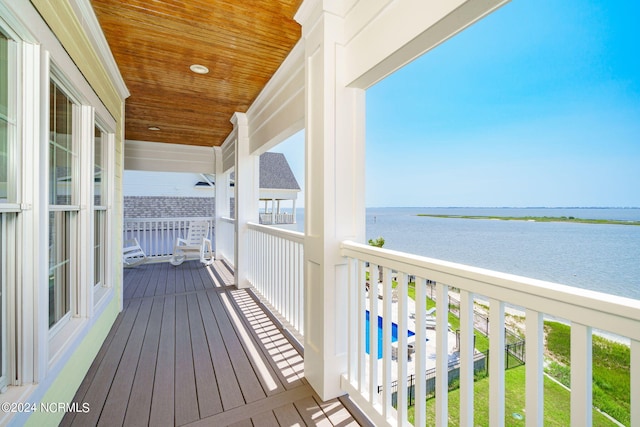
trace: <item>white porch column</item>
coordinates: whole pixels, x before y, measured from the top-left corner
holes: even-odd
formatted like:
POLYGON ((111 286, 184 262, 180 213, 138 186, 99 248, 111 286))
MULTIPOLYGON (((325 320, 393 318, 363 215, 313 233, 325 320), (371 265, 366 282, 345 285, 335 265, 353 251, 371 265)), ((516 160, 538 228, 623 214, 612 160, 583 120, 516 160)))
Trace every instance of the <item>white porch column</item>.
POLYGON ((293 199, 293 206, 292 211, 293 219, 293 223, 295 223, 297 222, 296 217, 296 199, 293 199))
POLYGON ((229 173, 224 172, 222 149, 221 147, 214 147, 215 157, 215 197, 214 202, 215 206, 214 219, 214 245, 217 259, 219 256, 219 250, 221 253, 223 247, 228 247, 222 240, 224 237, 222 231, 221 218, 230 216, 229 189, 229 184, 230 178, 229 173))
POLYGON ((305 46, 306 165, 305 170, 305 313, 304 350, 305 376, 322 399, 329 399, 344 394, 340 386, 341 375, 347 371, 347 281, 348 267, 345 259, 340 256, 340 243, 346 239, 363 242, 365 237, 364 178, 365 146, 364 132, 365 124, 364 90, 345 87, 343 83, 345 61, 344 48, 340 45, 344 22, 338 11, 328 9, 333 5, 341 6, 341 2, 324 2, 320 0, 306 0, 294 18, 301 24, 305 46))
POLYGON ((248 267, 250 251, 248 239, 248 231, 247 222, 259 222, 259 156, 250 153, 248 121, 245 113, 235 113, 231 120, 237 137, 235 149, 235 238, 235 280, 237 288, 244 288, 249 286, 248 276, 248 267))

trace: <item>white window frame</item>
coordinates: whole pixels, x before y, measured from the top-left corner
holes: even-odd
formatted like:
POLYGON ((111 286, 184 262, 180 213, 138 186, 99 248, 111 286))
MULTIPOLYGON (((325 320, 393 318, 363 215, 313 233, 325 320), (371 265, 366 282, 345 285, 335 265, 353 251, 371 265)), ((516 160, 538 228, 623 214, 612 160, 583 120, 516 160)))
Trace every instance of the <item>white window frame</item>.
POLYGON ((11 33, 3 30, 4 28, 2 21, 0 21, 0 30, 8 40, 7 53, 8 58, 13 58, 15 67, 8 66, 8 81, 13 83, 13 85, 8 85, 8 112, 7 117, 2 117, 6 120, 7 126, 7 157, 8 161, 7 168, 7 200, 4 202, 0 201, 0 207, 4 210, 16 210, 18 207, 19 184, 18 179, 18 148, 16 144, 17 134, 17 100, 18 72, 17 68, 18 64, 18 43, 11 33))
MULTIPOLYGON (((47 371, 62 358, 64 353, 68 348, 68 344, 81 332, 90 314, 88 310, 89 305, 87 300, 89 292, 82 288, 86 280, 87 270, 91 269, 90 263, 91 257, 88 253, 88 241, 87 231, 90 219, 87 211, 86 196, 88 183, 83 178, 89 168, 84 161, 90 143, 87 139, 87 123, 93 123, 93 108, 85 105, 81 101, 81 97, 77 95, 77 89, 65 79, 64 75, 57 68, 51 70, 48 74, 48 83, 43 91, 49 100, 50 81, 55 83, 70 100, 72 104, 72 134, 71 138, 76 159, 77 165, 72 172, 76 178, 72 186, 72 205, 48 205, 48 212, 59 211, 70 212, 70 253, 69 257, 70 265, 69 311, 53 325, 49 327, 47 332, 48 342, 47 348, 48 364, 47 371)), ((47 188, 50 184, 49 179, 49 140, 49 136, 45 142, 46 150, 43 154, 46 158, 46 175, 47 188)), ((48 298, 48 279, 41 289, 44 297, 48 298)), ((48 327, 48 303, 39 310, 47 312, 47 325, 48 327)), ((49 104, 47 101, 46 117, 50 117, 49 104)), ((50 125, 47 120, 46 134, 49 135, 50 125)), ((49 195, 47 191, 47 202, 49 195)))
MULTIPOLYGON (((72 184, 70 190, 71 200, 69 204, 60 205, 53 203, 49 200, 48 210, 49 214, 53 212, 68 212, 69 216, 69 271, 69 310, 50 326, 50 336, 56 335, 69 322, 70 318, 78 315, 78 284, 80 280, 78 269, 81 264, 78 259, 81 252, 78 243, 81 236, 80 223, 81 225, 80 204, 81 200, 80 187, 81 173, 80 168, 83 162, 81 155, 81 148, 82 144, 79 125, 82 116, 81 105, 61 78, 53 71, 50 76, 50 81, 61 90, 70 101, 72 105, 71 132, 71 152, 72 156, 71 173, 71 180, 72 184)), ((46 129, 49 135, 46 152, 47 164, 46 176, 50 177, 50 160, 51 122, 46 129)), ((48 195, 52 184, 48 178, 48 195)), ((48 294, 48 280, 46 285, 48 294)), ((47 313, 49 318, 51 313, 47 313)))
MULTIPOLYGON (((111 248, 106 247, 107 255, 105 262, 105 285, 98 287, 93 286, 94 262, 94 242, 93 195, 94 135, 96 124, 104 130, 107 167, 113 170, 114 160, 115 132, 109 132, 108 121, 98 117, 94 107, 82 102, 82 97, 75 92, 75 87, 66 81, 60 72, 56 70, 49 74, 49 79, 56 84, 71 101, 73 105, 72 132, 72 139, 78 162, 75 172, 77 177, 73 191, 76 198, 72 205, 49 206, 49 210, 61 210, 72 212, 71 241, 74 246, 71 250, 70 260, 71 264, 70 306, 67 314, 49 329, 48 335, 49 339, 48 348, 49 367, 56 363, 67 349, 67 344, 108 300, 109 295, 113 294, 111 286, 111 248)), ((112 229, 111 207, 113 184, 109 176, 107 203, 105 242, 109 241, 108 237, 112 229)))
MULTIPOLYGON (((117 295, 112 284, 119 272, 113 270, 114 258, 107 248, 106 285, 95 307, 92 299, 96 293, 91 282, 80 276, 80 268, 89 268, 75 255, 71 259, 76 265, 72 272, 78 276, 77 289, 86 288, 84 295, 74 295, 75 310, 66 323, 53 330, 49 328, 48 309, 48 227, 49 209, 48 180, 49 124, 49 84, 54 77, 62 89, 78 106, 91 106, 105 131, 109 132, 108 149, 109 171, 115 172, 115 133, 118 122, 95 92, 54 34, 40 17, 35 7, 28 1, 0 0, 0 27, 5 35, 16 43, 11 45, 17 59, 13 78, 17 84, 10 84, 15 106, 15 123, 10 174, 15 184, 8 184, 15 192, 10 203, 0 202, 2 237, 3 253, 0 260, 4 266, 2 274, 6 290, 6 352, 11 354, 7 357, 8 389, 1 397, 3 401, 26 402, 41 387, 47 387, 81 343, 82 334, 88 332, 94 317, 99 316, 117 295), (85 305, 84 312, 80 313, 77 308, 81 306, 80 302, 85 305)), ((92 217, 92 205, 77 201, 76 219, 92 217)), ((112 208, 115 174, 109 177, 110 188, 107 209, 110 214, 112 208)), ((77 227, 75 238, 77 248, 86 243, 87 235, 77 227)), ((112 233, 114 218, 107 214, 107 244, 112 233)), ((13 414, 0 414, 0 425, 13 419, 13 414)), ((89 123, 90 132, 93 133, 93 122, 89 123)))
POLYGON ((92 161, 94 168, 92 179, 93 184, 91 201, 92 203, 93 225, 92 227, 94 239, 92 243, 93 257, 94 255, 92 283, 95 291, 96 287, 101 287, 105 286, 105 270, 106 266, 105 257, 105 250, 104 246, 106 238, 106 193, 105 195, 107 173, 105 165, 105 148, 106 132, 96 123, 94 127, 94 139, 92 161), (100 153, 101 163, 100 161, 101 202, 97 204, 95 200, 96 196, 95 191, 96 186, 95 179, 96 177, 95 172, 97 149, 95 142, 100 138, 100 153), (104 224, 99 230, 99 224, 96 223, 96 214, 99 212, 105 212, 103 220, 104 224), (97 242, 95 240, 96 234, 100 234, 100 255, 96 257, 97 242), (99 277, 96 281, 96 269, 99 264, 102 264, 99 271, 99 277), (100 133, 96 136, 96 131, 100 133))
POLYGON ((20 259, 16 237, 18 226, 18 216, 21 210, 20 201, 20 152, 18 142, 18 120, 19 104, 18 94, 20 62, 19 47, 20 40, 10 30, 4 21, 0 17, 0 30, 7 40, 7 55, 8 61, 7 78, 8 82, 7 115, 3 118, 7 124, 7 200, 0 203, 0 246, 0 289, 1 295, 0 346, 0 393, 4 393, 11 383, 9 378, 15 377, 15 353, 16 345, 15 332, 16 307, 7 304, 7 300, 13 300, 17 290, 17 266, 20 259))
MULTIPOLYGON (((112 220, 112 206, 114 186, 113 173, 115 166, 114 148, 115 146, 115 133, 109 130, 104 121, 96 114, 94 128, 101 130, 102 166, 103 168, 101 177, 103 184, 101 205, 95 206, 95 200, 93 192, 94 186, 91 186, 91 190, 92 221, 95 221, 95 212, 99 211, 103 212, 103 227, 104 237, 102 242, 103 264, 102 276, 99 283, 95 283, 94 276, 94 265, 91 272, 93 285, 92 305, 90 302, 90 310, 96 308, 105 298, 112 286, 112 270, 110 267, 112 264, 112 242, 109 238, 112 234, 113 227, 112 220)), ((92 254, 95 254, 95 242, 93 241, 95 224, 92 223, 91 232, 92 230, 91 239, 92 254)), ((92 153, 92 165, 96 154, 92 153)), ((97 261, 93 259, 94 264, 97 261)))

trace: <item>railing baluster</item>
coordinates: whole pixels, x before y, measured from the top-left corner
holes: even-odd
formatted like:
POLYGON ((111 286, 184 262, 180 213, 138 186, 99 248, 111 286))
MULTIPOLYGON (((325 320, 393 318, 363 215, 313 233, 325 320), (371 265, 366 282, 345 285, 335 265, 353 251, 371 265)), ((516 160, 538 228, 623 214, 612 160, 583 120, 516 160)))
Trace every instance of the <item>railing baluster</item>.
MULTIPOLYGON (((347 359, 348 363, 347 376, 349 382, 353 383, 356 375, 357 367, 357 315, 356 310, 348 310, 347 315, 347 359)), ((347 259, 348 278, 347 279, 347 307, 357 307, 357 291, 356 287, 357 279, 357 269, 355 266, 355 261, 352 259, 347 259)))
POLYGON ((284 276, 282 280, 285 282, 285 293, 284 297, 285 301, 285 308, 286 318, 291 318, 292 313, 291 310, 293 306, 292 301, 292 287, 290 279, 291 265, 290 266, 291 248, 291 242, 287 241, 282 241, 284 252, 282 262, 282 269, 281 276, 284 276))
POLYGON ((571 328, 571 345, 570 343, 571 357, 571 425, 575 427, 592 425, 592 332, 590 327, 577 323, 572 323, 571 328))
POLYGON ((366 318, 365 318, 367 290, 365 285, 366 281, 366 271, 365 262, 361 260, 357 260, 357 279, 356 286, 358 294, 358 303, 355 315, 357 316, 358 322, 358 347, 357 351, 358 363, 358 381, 357 386, 362 395, 366 392, 366 341, 366 318))
POLYGON ((489 367, 490 387, 489 393, 490 401, 490 426, 504 426, 505 404, 505 340, 504 317, 504 303, 495 299, 490 299, 489 327, 490 349, 489 367))
POLYGON ((630 374, 631 378, 630 385, 630 391, 631 425, 634 426, 640 425, 640 341, 632 339, 630 345, 630 374))
POLYGON ((369 327, 369 400, 372 405, 378 406, 378 361, 377 357, 378 351, 378 341, 377 343, 378 329, 377 321, 378 315, 378 282, 377 278, 378 272, 378 267, 372 263, 369 263, 369 327))
POLYGON ((472 427, 474 424, 474 338, 473 315, 473 294, 462 289, 460 292, 460 390, 460 425, 464 427, 472 427))
POLYGON ((544 416, 544 378, 543 373, 544 359, 543 355, 544 343, 543 314, 530 309, 526 311, 526 322, 525 326, 526 336, 526 345, 525 349, 526 353, 526 423, 527 427, 543 427, 544 416))
POLYGON ((448 367, 449 363, 448 356, 448 306, 449 302, 448 287, 438 282, 436 286, 436 371, 436 425, 444 427, 448 425, 448 367))
POLYGON ((304 300, 304 248, 303 243, 299 243, 298 268, 298 275, 299 301, 298 305, 300 308, 299 319, 300 326, 298 331, 304 331, 305 322, 303 309, 305 301, 304 300))
POLYGON ((151 237, 151 244, 152 250, 151 248, 152 253, 156 254, 157 256, 158 252, 157 244, 158 240, 158 225, 160 221, 151 221, 152 234, 151 237))
POLYGON ((398 367, 397 372, 397 413, 398 425, 405 425, 407 422, 407 406, 408 402, 407 389, 408 339, 407 341, 408 327, 408 307, 407 284, 407 278, 406 274, 402 272, 398 272, 396 290, 398 298, 398 340, 397 363, 398 367))
POLYGON ((383 296, 383 312, 382 316, 383 324, 382 358, 383 368, 383 417, 388 418, 393 410, 391 402, 391 369, 392 349, 391 345, 392 339, 392 289, 390 269, 387 267, 383 267, 383 288, 382 292, 383 296))
POLYGON ((426 382, 425 378, 426 368, 426 279, 421 277, 416 277, 415 312, 416 333, 415 364, 416 381, 415 388, 415 424, 419 426, 426 426, 426 382))

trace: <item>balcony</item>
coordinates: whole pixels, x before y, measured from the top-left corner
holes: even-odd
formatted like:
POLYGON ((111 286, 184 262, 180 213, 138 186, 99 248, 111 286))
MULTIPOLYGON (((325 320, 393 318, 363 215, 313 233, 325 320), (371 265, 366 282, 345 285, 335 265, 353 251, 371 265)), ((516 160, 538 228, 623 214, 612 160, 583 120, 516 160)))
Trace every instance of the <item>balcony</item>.
MULTIPOLYGON (((345 289, 344 309, 334 311, 341 329, 333 338, 344 334, 346 355, 339 387, 377 425, 405 425, 409 419, 407 406, 396 403, 411 401, 414 406, 414 425, 424 425, 435 419, 438 425, 445 425, 449 415, 448 391, 450 371, 456 369, 460 384, 460 420, 464 426, 474 421, 474 374, 480 364, 488 373, 490 388, 489 414, 492 425, 501 425, 510 414, 505 414, 506 389, 505 370, 510 358, 507 325, 508 312, 515 309, 524 314, 524 341, 518 348, 520 360, 526 360, 526 383, 521 392, 526 395, 526 408, 522 408, 528 426, 545 424, 544 367, 544 318, 560 319, 571 325, 571 390, 568 394, 572 425, 593 425, 592 370, 592 340, 595 330, 614 333, 630 344, 630 420, 637 423, 640 392, 640 302, 551 283, 343 241, 340 250, 347 269, 347 281, 338 285, 345 289), (480 328, 489 338, 490 359, 476 351, 474 330, 480 328), (473 315, 479 300, 486 306, 487 315, 481 329, 473 315), (429 393, 435 394, 435 413, 428 416, 425 402, 429 393), (458 334, 447 320, 451 309, 459 319, 458 334), (433 309, 414 303, 428 298, 436 302, 433 309), (422 373, 431 372, 431 381, 418 381, 422 373)), ((196 374, 180 381, 161 366, 163 332, 152 328, 153 342, 141 341, 146 326, 134 326, 135 313, 143 313, 143 319, 157 318, 148 325, 163 325, 167 314, 177 328, 191 330, 183 338, 170 332, 167 339, 186 355, 176 352, 174 358, 188 364, 175 367, 190 372, 201 364, 210 378, 213 365, 221 396, 228 387, 217 370, 220 363, 233 370, 243 363, 241 370, 256 373, 253 384, 261 386, 264 394, 254 399, 266 399, 278 391, 311 393, 303 373, 307 363, 285 338, 295 336, 301 343, 306 339, 309 301, 304 298, 305 235, 249 222, 247 277, 252 286, 248 290, 232 288, 233 272, 221 260, 210 270, 191 263, 178 270, 161 263, 127 272, 125 290, 126 309, 116 329, 126 328, 125 332, 112 331, 108 342, 118 342, 120 333, 137 337, 133 357, 120 344, 122 358, 134 357, 124 381, 113 375, 118 366, 112 362, 110 378, 125 384, 126 394, 140 393, 137 374, 144 385, 165 372, 167 385, 175 383, 176 421, 183 396, 206 396, 197 388, 209 383, 196 374), (213 334, 223 340, 228 352, 219 357, 211 343, 213 334), (136 355, 149 352, 152 361, 141 363, 136 355), (158 366, 146 373, 135 366, 158 366), (160 341, 160 353, 144 349, 149 345, 155 349, 160 341), (255 341, 249 348, 243 338, 249 336, 255 341), (235 353, 244 356, 237 362, 235 353)), ((233 220, 227 219, 220 224, 225 236, 232 236, 233 220)), ((241 381, 228 390, 243 390, 241 381)), ((150 407, 153 413, 153 395, 149 390, 150 407)), ((199 417, 212 415, 200 409, 199 417)), ((213 393, 213 402, 222 399, 213 393)), ((78 402, 86 401, 79 392, 78 402)), ((233 241, 223 246, 233 247, 233 241)))
POLYGON ((250 290, 238 290, 233 285, 233 272, 226 263, 217 260, 212 267, 204 267, 198 262, 189 261, 176 268, 166 263, 152 263, 125 270, 124 283, 124 309, 117 319, 74 399, 80 405, 87 403, 91 409, 88 413, 68 414, 61 423, 66 426, 107 425, 251 425, 252 421, 261 425, 315 425, 322 422, 340 426, 357 425, 348 399, 336 399, 322 403, 304 377, 301 348, 262 305, 250 290))

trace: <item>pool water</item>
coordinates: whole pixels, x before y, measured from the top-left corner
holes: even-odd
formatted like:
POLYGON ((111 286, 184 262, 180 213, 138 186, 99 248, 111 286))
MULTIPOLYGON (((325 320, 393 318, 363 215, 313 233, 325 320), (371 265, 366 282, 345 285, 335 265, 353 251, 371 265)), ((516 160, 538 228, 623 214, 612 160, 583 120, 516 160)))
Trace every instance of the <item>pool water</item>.
MULTIPOLYGON (((383 351, 383 347, 382 343, 383 339, 383 318, 380 316, 378 316, 378 333, 377 339, 378 359, 382 358, 383 351)), ((366 312, 366 322, 365 333, 366 353, 369 354, 370 350, 370 327, 369 329, 370 321, 370 317, 368 309, 366 312)), ((397 342, 398 338, 398 325, 392 322, 392 328, 391 332, 392 338, 392 342, 397 342)), ((414 332, 409 330, 407 333, 408 337, 415 335, 414 332)))

